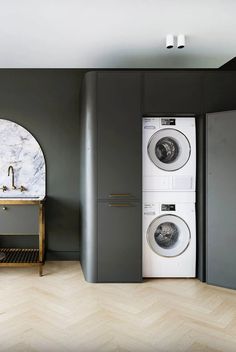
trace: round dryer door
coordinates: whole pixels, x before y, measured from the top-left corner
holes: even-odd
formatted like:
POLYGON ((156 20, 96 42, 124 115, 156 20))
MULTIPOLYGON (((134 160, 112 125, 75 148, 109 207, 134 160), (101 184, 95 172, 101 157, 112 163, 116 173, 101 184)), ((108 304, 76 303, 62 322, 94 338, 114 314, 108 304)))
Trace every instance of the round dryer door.
POLYGON ((148 153, 149 157, 154 164, 159 168, 165 171, 175 171, 181 168, 186 164, 189 159, 191 151, 190 143, 185 135, 177 130, 168 128, 157 131, 151 138, 148 145, 148 153))
POLYGON ((153 220, 149 227, 147 231, 147 240, 149 245, 153 251, 157 254, 161 256, 168 257, 174 257, 178 256, 184 252, 187 248, 190 242, 191 236, 189 228, 185 221, 179 217, 174 215, 167 215, 169 214, 160 216, 153 220))

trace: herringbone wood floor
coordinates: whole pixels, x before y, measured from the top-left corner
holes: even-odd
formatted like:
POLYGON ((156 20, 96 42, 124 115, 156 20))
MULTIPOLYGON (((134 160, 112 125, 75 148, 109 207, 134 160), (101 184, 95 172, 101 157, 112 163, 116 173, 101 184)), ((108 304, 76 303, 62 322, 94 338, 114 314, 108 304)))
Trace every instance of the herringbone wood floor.
POLYGON ((1 268, 0 273, 0 351, 23 352, 56 352, 129 351, 142 352, 161 351, 170 352, 189 351, 193 352, 212 351, 236 352, 236 291, 212 287, 191 279, 175 279, 149 280, 141 284, 89 284, 85 282, 78 262, 48 262, 45 266, 45 277, 39 278, 36 268, 1 268))

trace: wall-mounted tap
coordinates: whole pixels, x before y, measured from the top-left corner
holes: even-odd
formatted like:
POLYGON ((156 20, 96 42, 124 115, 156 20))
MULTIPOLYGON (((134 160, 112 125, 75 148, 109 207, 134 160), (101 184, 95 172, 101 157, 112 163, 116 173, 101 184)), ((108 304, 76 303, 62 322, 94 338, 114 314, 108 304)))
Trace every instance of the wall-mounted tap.
POLYGON ((22 184, 20 187, 21 188, 17 188, 22 192, 23 192, 27 190, 22 184))
POLYGON ((16 190, 16 187, 14 183, 14 170, 12 165, 10 165, 8 169, 8 176, 10 176, 10 171, 12 174, 12 187, 11 185, 12 190, 16 190))

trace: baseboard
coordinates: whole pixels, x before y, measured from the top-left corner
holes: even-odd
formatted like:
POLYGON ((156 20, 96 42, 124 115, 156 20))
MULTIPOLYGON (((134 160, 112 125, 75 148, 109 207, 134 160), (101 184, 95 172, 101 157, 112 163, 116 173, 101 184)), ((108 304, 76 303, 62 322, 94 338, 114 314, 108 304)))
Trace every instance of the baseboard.
POLYGON ((70 261, 75 260, 79 260, 80 258, 80 252, 78 251, 55 251, 47 250, 46 253, 45 257, 47 261, 61 261, 66 260, 70 261))

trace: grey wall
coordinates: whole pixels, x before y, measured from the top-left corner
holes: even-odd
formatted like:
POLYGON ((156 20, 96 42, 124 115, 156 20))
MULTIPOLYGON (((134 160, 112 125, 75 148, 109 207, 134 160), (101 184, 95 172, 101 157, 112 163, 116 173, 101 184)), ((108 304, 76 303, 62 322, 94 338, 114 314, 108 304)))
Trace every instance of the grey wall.
POLYGON ((83 71, 79 70, 34 69, 10 70, 1 69, 0 74, 0 118, 6 118, 18 123, 28 129, 38 140, 45 154, 47 166, 47 193, 48 197, 46 205, 47 259, 61 258, 60 259, 79 258, 79 142, 78 134, 79 126, 79 92, 83 71))
MULTIPOLYGON (((45 154, 47 165, 47 203, 46 220, 48 259, 79 259, 79 107, 79 97, 81 82, 86 70, 72 69, 9 69, 0 69, 0 118, 7 118, 20 124, 29 130, 38 140, 42 147, 45 154)), ((188 111, 201 113, 213 111, 236 109, 236 103, 234 85, 236 81, 236 71, 230 71, 225 72, 215 70, 198 72, 204 77, 199 89, 204 92, 200 100, 200 108, 189 108, 193 101, 193 97, 188 99, 188 106, 185 99, 176 99, 176 94, 184 97, 182 84, 179 89, 169 81, 175 77, 166 72, 161 70, 150 71, 156 72, 150 84, 154 84, 153 92, 156 92, 158 98, 163 89, 163 83, 168 87, 172 87, 172 93, 162 99, 160 112, 160 100, 151 95, 152 101, 152 113, 169 111, 183 112, 187 105, 188 111), (163 79, 165 74, 169 74, 169 80, 163 79)), ((35 244, 35 239, 24 238, 24 246, 35 244)), ((13 236, 10 240, 17 246, 20 239, 13 236)), ((7 245, 6 238, 3 245, 7 245)), ((143 107, 143 113, 147 112, 143 107)), ((143 101, 141 106, 145 107, 143 101)))

